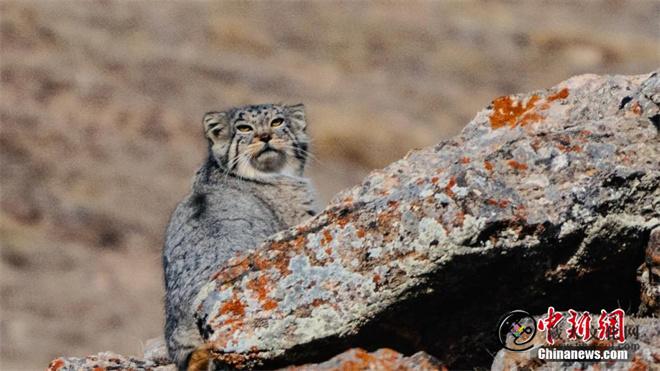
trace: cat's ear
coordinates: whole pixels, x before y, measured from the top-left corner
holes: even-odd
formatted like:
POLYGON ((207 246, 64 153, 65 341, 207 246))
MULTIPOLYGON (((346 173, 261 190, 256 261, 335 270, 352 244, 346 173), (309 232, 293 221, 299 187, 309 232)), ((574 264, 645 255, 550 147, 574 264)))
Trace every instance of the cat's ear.
POLYGON ((286 106, 286 110, 287 116, 292 126, 297 130, 301 131, 305 131, 307 124, 305 114, 305 108, 303 104, 299 103, 300 104, 290 105, 286 106))
POLYGON ((210 139, 215 141, 221 134, 229 131, 228 124, 227 114, 223 112, 209 112, 204 115, 203 122, 203 126, 206 137, 210 139))

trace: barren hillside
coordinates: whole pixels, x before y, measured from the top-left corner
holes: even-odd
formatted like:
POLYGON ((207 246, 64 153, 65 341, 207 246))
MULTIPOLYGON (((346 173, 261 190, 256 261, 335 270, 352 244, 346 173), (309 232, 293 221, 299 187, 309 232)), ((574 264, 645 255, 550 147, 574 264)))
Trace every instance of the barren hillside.
POLYGON ((660 32, 656 21, 660 8, 658 1, 528 2, 504 5, 493 2, 442 2, 371 4, 362 3, 286 2, 99 2, 1 1, 0 6, 0 121, 0 187, 1 192, 0 231, 1 369, 43 369, 51 359, 61 354, 82 355, 109 349, 126 354, 138 354, 143 341, 160 334, 162 323, 162 289, 159 257, 163 231, 171 210, 187 191, 191 177, 206 153, 200 122, 203 112, 248 103, 276 101, 306 104, 316 158, 309 171, 325 201, 340 189, 356 183, 370 170, 385 165, 413 148, 426 146, 457 133, 473 114, 497 96, 547 87, 578 73, 639 74, 660 66, 660 32))

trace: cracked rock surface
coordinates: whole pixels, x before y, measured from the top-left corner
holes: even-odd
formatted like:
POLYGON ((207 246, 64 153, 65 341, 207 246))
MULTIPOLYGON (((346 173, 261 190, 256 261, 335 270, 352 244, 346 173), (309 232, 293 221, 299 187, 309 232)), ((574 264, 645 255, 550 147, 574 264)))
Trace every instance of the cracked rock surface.
POLYGON ((638 308, 640 301, 636 270, 643 262, 650 231, 660 224, 660 144, 658 135, 660 112, 660 77, 657 73, 634 76, 576 76, 548 90, 498 98, 476 115, 459 136, 425 149, 410 152, 405 158, 370 174, 361 185, 338 194, 326 209, 310 221, 276 235, 249 253, 234 257, 216 273, 199 294, 194 308, 202 334, 220 355, 219 362, 237 368, 271 368, 322 362, 349 348, 391 348, 408 355, 424 350, 451 368, 489 367, 499 347, 494 329, 501 314, 514 308, 542 314, 549 305, 597 312, 618 307, 638 308))

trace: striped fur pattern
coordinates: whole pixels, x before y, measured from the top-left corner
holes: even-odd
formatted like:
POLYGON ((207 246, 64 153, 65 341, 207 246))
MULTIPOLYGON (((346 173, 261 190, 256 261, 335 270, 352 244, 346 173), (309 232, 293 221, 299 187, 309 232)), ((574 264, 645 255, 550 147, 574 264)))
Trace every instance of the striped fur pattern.
POLYGON ((271 235, 297 224, 315 213, 315 193, 303 173, 307 151, 308 138, 305 132, 305 117, 302 105, 289 106, 279 105, 257 105, 236 108, 225 112, 211 112, 204 116, 204 131, 209 143, 209 158, 197 173, 191 192, 177 207, 173 213, 166 234, 163 261, 166 294, 165 301, 165 337, 170 357, 180 370, 216 369, 204 342, 209 335, 202 319, 194 317, 194 299, 201 288, 228 259, 260 244, 271 235))

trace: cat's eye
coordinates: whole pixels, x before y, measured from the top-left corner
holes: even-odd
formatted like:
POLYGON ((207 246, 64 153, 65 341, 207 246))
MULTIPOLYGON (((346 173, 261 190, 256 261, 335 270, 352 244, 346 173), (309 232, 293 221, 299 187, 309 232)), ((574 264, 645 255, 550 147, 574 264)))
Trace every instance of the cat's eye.
POLYGON ((238 131, 242 132, 244 133, 249 132, 253 130, 251 126, 243 124, 244 125, 239 125, 236 127, 238 131))
POLYGON ((277 127, 281 126, 284 122, 284 119, 282 118, 276 118, 272 120, 270 124, 272 128, 273 127, 277 127))

